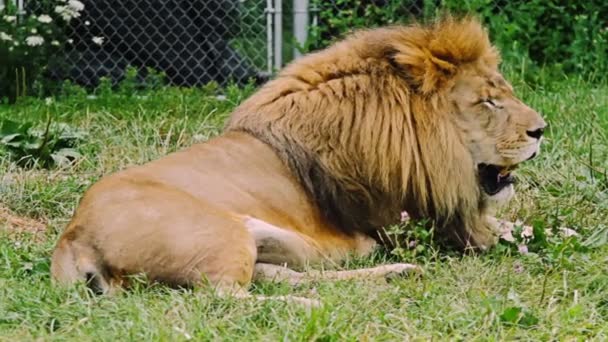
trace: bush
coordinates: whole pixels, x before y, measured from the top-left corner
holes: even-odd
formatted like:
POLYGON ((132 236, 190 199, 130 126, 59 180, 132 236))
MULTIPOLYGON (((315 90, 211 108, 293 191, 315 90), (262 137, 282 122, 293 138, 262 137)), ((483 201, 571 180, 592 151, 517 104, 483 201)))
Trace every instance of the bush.
POLYGON ((12 103, 19 97, 25 96, 33 89, 35 82, 48 66, 49 62, 63 47, 68 41, 64 31, 65 25, 72 19, 79 16, 84 7, 80 1, 72 0, 42 0, 41 9, 46 9, 46 13, 22 15, 11 1, 5 1, 6 7, 0 11, 0 62, 0 100, 5 99, 12 103))
POLYGON ((493 41, 501 50, 507 64, 535 68, 546 66, 560 73, 574 73, 589 76, 605 75, 608 71, 608 8, 603 0, 578 1, 554 0, 509 1, 503 0, 369 0, 314 0, 313 4, 318 8, 319 25, 311 28, 310 37, 306 49, 312 50, 326 46, 334 39, 355 28, 376 26, 408 22, 414 19, 424 21, 432 18, 444 11, 457 14, 474 14, 484 21, 488 27, 493 41))
POLYGON ((6 119, 0 120, 0 156, 6 153, 14 161, 20 166, 27 168, 40 167, 49 168, 53 166, 63 166, 68 165, 81 156, 75 147, 85 137, 85 133, 74 129, 66 124, 53 123, 50 116, 44 128, 45 129, 33 129, 34 123, 30 122, 19 122, 6 119))

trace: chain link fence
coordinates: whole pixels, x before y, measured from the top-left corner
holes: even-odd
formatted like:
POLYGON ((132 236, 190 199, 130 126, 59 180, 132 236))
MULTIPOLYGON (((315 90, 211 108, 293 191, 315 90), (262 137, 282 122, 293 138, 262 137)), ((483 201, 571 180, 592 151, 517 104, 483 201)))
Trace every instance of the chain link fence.
MULTIPOLYGON (((326 18, 330 12, 343 13, 350 8, 355 17, 370 6, 388 6, 388 0, 134 0, 79 0, 85 6, 80 15, 69 22, 68 33, 71 42, 58 60, 64 62, 51 66, 50 75, 56 79, 69 79, 83 86, 96 86, 102 76, 117 82, 124 78, 128 66, 138 68, 138 77, 143 80, 150 69, 164 73, 171 84, 181 86, 196 86, 215 81, 222 85, 232 81, 242 84, 252 80, 257 83, 262 83, 275 71, 307 50, 319 47, 320 38, 328 40, 344 31, 344 27, 334 27, 326 18), (310 45, 309 40, 311 28, 313 32, 322 32, 310 45)), ((23 6, 24 13, 43 13, 52 10, 57 1, 34 0, 13 0, 23 6)), ((417 16, 422 10, 424 0, 401 1, 409 11, 410 15, 417 16)))
MULTIPOLYGON (((60 64, 51 67, 51 75, 57 78, 67 78, 85 86, 93 86, 99 83, 100 77, 109 77, 115 82, 124 78, 127 66, 136 67, 142 80, 150 68, 163 73, 171 84, 182 86, 199 86, 214 81, 224 85, 231 81, 243 83, 253 80, 259 83, 266 79, 271 69, 268 64, 267 13, 266 2, 258 0, 107 0, 79 0, 85 7, 78 17, 71 20, 68 28, 70 41, 60 64)), ((55 4, 41 0, 31 0, 24 3, 26 13, 43 13, 53 9, 55 4)))
MULTIPOLYGON (((144 80, 150 69, 164 73, 171 84, 181 86, 199 86, 214 80, 223 86, 232 81, 242 84, 251 81, 260 84, 287 62, 308 51, 323 47, 351 28, 371 26, 378 22, 392 22, 395 17, 400 21, 427 16, 439 4, 440 0, 190 0, 79 0, 85 7, 79 16, 71 20, 68 28, 69 44, 58 60, 64 62, 51 66, 50 75, 56 79, 69 79, 83 86, 97 86, 101 77, 108 77, 115 83, 124 78, 128 66, 138 68, 138 78, 144 80)), ((59 1, 68 2, 72 0, 0 0, 17 2, 25 13, 48 13, 59 1)))

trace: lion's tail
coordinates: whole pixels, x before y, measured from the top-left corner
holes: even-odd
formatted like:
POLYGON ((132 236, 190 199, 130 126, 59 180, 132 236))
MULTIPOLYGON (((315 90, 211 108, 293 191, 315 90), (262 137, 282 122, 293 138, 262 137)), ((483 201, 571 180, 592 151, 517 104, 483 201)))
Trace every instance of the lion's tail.
POLYGON ((110 289, 109 282, 104 275, 102 268, 96 260, 95 251, 91 248, 62 237, 57 244, 52 256, 51 263, 51 273, 53 281, 60 285, 67 286, 72 285, 80 281, 84 281, 88 287, 96 293, 107 293, 110 289))

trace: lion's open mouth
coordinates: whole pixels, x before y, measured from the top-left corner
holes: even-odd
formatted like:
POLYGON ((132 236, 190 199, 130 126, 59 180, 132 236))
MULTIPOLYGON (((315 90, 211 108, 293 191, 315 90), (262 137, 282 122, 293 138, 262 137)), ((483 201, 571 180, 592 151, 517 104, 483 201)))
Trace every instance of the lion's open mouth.
POLYGON ((483 164, 478 164, 478 170, 480 183, 484 191, 489 195, 494 195, 496 194, 509 185, 515 183, 515 178, 510 172, 516 168, 516 166, 507 166, 509 167, 487 164, 483 164))

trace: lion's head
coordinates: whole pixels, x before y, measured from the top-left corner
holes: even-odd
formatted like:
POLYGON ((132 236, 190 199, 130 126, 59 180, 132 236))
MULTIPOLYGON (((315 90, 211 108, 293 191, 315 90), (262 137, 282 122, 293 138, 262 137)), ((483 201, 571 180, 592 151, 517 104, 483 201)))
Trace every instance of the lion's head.
POLYGON ((540 115, 520 101, 498 70, 499 56, 479 22, 472 18, 454 19, 449 17, 427 26, 416 25, 360 31, 322 51, 310 54, 292 63, 235 111, 227 124, 227 129, 246 131, 273 147, 317 204, 322 212, 338 229, 371 233, 395 221, 403 209, 415 217, 432 217, 442 230, 462 244, 489 245, 491 237, 485 215, 490 202, 507 199, 513 192, 511 170, 519 163, 537 155, 545 123, 540 115))
POLYGON ((454 85, 450 90, 448 97, 453 106, 455 123, 478 169, 480 185, 490 200, 503 202, 511 197, 514 192, 513 186, 514 178, 510 173, 519 163, 534 158, 539 152, 540 144, 546 124, 540 115, 522 102, 515 96, 512 88, 501 74, 492 69, 465 68, 454 78, 454 85))

